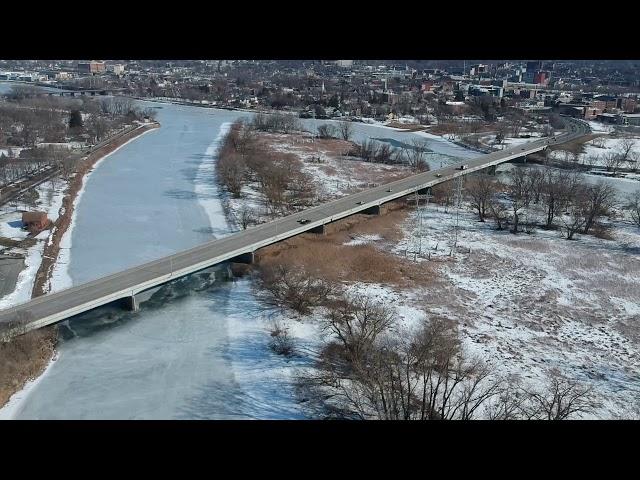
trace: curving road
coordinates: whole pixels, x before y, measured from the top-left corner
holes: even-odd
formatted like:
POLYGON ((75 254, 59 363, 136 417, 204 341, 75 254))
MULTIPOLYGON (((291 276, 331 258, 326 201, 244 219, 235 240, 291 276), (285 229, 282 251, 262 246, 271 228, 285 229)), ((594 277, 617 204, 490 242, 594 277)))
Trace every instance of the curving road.
POLYGON ((35 298, 25 303, 0 312, 0 327, 7 337, 55 323, 77 314, 122 298, 133 297, 139 293, 185 275, 195 272, 288 238, 354 214, 377 208, 385 203, 466 174, 496 165, 543 150, 551 146, 574 140, 591 132, 587 124, 567 117, 566 132, 554 138, 544 138, 515 147, 491 153, 478 158, 444 168, 415 175, 367 190, 260 225, 211 242, 83 284, 64 290, 35 298))

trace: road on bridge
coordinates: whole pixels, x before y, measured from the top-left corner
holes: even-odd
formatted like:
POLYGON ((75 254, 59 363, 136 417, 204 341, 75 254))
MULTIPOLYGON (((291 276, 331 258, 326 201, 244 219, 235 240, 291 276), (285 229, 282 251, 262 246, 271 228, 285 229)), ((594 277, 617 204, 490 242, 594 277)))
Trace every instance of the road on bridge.
POLYGON ((57 292, 37 297, 23 304, 0 311, 0 332, 5 338, 61 321, 72 316, 116 300, 129 297, 172 280, 254 251, 263 247, 357 213, 366 211, 388 202, 460 176, 543 150, 548 147, 570 141, 590 132, 586 123, 567 118, 566 132, 556 137, 545 138, 492 153, 448 167, 415 175, 338 199, 273 221, 244 230, 211 242, 83 284, 57 292))

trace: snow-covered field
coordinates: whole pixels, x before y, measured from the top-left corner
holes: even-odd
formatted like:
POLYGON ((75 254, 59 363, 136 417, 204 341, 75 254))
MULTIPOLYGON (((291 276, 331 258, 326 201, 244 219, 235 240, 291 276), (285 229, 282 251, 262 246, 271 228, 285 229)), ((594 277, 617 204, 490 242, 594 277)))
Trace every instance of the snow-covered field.
POLYGON ((614 126, 594 121, 588 121, 589 126, 593 133, 609 133, 613 131, 614 130, 614 126))
MULTIPOLYGON (((550 370, 557 369, 565 376, 591 386, 600 405, 593 417, 603 419, 624 417, 637 407, 640 391, 640 259, 636 256, 640 248, 640 229, 619 220, 615 225, 613 241, 580 235, 576 241, 568 241, 557 231, 537 230, 531 234, 521 233, 517 235, 495 230, 490 222, 480 224, 474 214, 465 210, 459 211, 457 247, 453 246, 456 221, 456 211, 433 205, 422 211, 422 228, 418 229, 417 213, 413 212, 402 226, 404 238, 392 246, 376 234, 352 235, 345 245, 371 244, 392 255, 405 256, 425 266, 424 275, 430 287, 402 288, 384 284, 356 282, 346 285, 348 293, 368 296, 393 307, 397 314, 397 327, 413 329, 426 318, 447 318, 457 322, 467 352, 483 358, 497 375, 516 377, 530 387, 542 387, 550 370), (422 239, 422 254, 414 256, 420 230, 422 239)), ((321 308, 312 314, 301 318, 290 312, 276 314, 280 324, 287 327, 294 343, 304 345, 303 354, 309 366, 326 337, 318 328, 321 308)), ((294 375, 297 369, 291 368, 286 375, 294 375)))
MULTIPOLYGON (((601 156, 611 151, 618 152, 622 149, 625 138, 620 138, 602 137, 589 141, 584 144, 584 157, 594 157, 601 160, 597 164, 602 164, 601 156)), ((634 155, 640 154, 640 139, 630 139, 635 143, 632 151, 634 155)))
MULTIPOLYGON (((627 224, 619 224, 615 230, 616 240, 606 240, 584 235, 575 241, 567 241, 557 232, 540 230, 530 235, 523 233, 516 235, 493 229, 491 223, 478 223, 473 213, 460 211, 457 249, 452 246, 456 214, 452 211, 445 213, 441 207, 433 206, 423 211, 423 256, 418 261, 429 261, 424 258, 430 251, 432 259, 439 256, 441 278, 430 291, 418 292, 407 300, 409 306, 423 305, 427 314, 447 317, 458 321, 467 349, 480 355, 501 373, 518 375, 527 382, 541 382, 547 370, 555 367, 568 376, 591 385, 602 404, 597 418, 611 418, 633 407, 640 393, 640 331, 637 324, 640 319, 640 259, 636 256, 640 245, 640 231, 627 224)), ((403 255, 406 249, 415 250, 415 213, 405 224, 406 236, 395 248, 396 254, 403 255)))
POLYGON ((21 154, 19 153, 25 148, 23 147, 12 147, 8 148, 0 148, 0 156, 4 155, 8 157, 17 157, 21 154))

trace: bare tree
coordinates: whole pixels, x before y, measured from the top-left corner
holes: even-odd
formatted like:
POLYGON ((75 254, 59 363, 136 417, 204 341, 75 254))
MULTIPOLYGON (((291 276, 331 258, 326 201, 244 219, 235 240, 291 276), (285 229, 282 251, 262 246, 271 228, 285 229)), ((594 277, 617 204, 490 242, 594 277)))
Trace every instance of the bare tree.
POLYGON ((429 166, 426 160, 426 153, 429 151, 427 142, 420 139, 413 139, 410 146, 400 149, 397 154, 399 159, 397 163, 406 163, 415 172, 429 171, 429 166))
MULTIPOLYGON (((501 381, 492 375, 487 365, 479 359, 467 357, 461 347, 460 339, 453 323, 445 320, 435 319, 427 322, 416 332, 399 331, 396 336, 389 332, 390 324, 385 327, 378 322, 370 322, 368 327, 363 327, 362 323, 354 325, 356 332, 366 331, 370 333, 365 342, 361 343, 363 335, 350 336, 345 334, 345 325, 341 324, 335 332, 342 336, 341 341, 329 343, 323 350, 319 366, 324 373, 320 383, 331 393, 324 398, 330 398, 334 395, 342 401, 342 415, 352 414, 361 419, 371 418, 394 420, 472 419, 491 398, 499 393, 501 381), (355 345, 360 347, 357 352, 350 351, 355 345)), ((381 319, 378 314, 372 318, 381 319)))
POLYGON ((562 211, 566 205, 570 203, 576 194, 579 184, 579 178, 577 172, 569 172, 561 170, 546 169, 544 177, 542 181, 542 202, 546 211, 546 217, 545 228, 552 228, 555 218, 558 212, 562 211))
POLYGON ((575 381, 562 376, 556 369, 549 372, 547 382, 544 389, 524 389, 527 399, 521 410, 527 419, 563 420, 579 415, 593 414, 598 404, 593 398, 592 389, 575 381))
POLYGON ((620 167, 622 163, 622 159, 621 155, 617 152, 608 152, 604 154, 601 157, 606 167, 607 171, 611 171, 614 175, 620 167))
POLYGON ((465 191, 472 208, 478 213, 479 221, 484 222, 489 209, 489 205, 491 198, 496 191, 496 183, 495 179, 488 175, 482 174, 474 175, 467 180, 465 187, 465 191))
POLYGON ((637 160, 637 153, 635 150, 636 143, 634 139, 628 137, 624 137, 621 141, 618 148, 618 152, 620 159, 620 164, 627 163, 635 163, 637 160))
POLYGON ((508 133, 508 126, 505 122, 500 122, 497 126, 496 134, 495 139, 495 144, 499 146, 503 144, 506 137, 508 133))
POLYGON ((289 356, 293 355, 295 352, 294 344, 292 339, 289 335, 289 329, 280 322, 276 320, 272 322, 270 330, 271 339, 269 346, 274 352, 280 355, 289 356))
POLYGON ((245 205, 244 204, 238 213, 237 218, 238 222, 244 231, 251 225, 256 224, 256 218, 254 214, 252 209, 245 205))
POLYGON ((509 207, 505 203, 501 201, 497 194, 495 194, 490 197, 488 205, 497 230, 501 230, 505 228, 508 224, 509 216, 509 207))
POLYGON ((580 186, 573 198, 567 205, 565 214, 562 218, 562 221, 567 240, 572 240, 575 234, 583 229, 587 221, 587 196, 586 189, 582 186, 580 186))
POLYGON ((233 152, 225 152, 220 154, 216 165, 217 174, 221 182, 235 198, 239 198, 243 187, 246 170, 246 165, 241 155, 233 152))
POLYGON ((351 122, 345 121, 340 121, 337 128, 341 138, 346 141, 350 140, 353 134, 353 126, 351 122))
POLYGON ((312 277, 303 268, 290 266, 285 264, 269 265, 261 267, 259 279, 260 295, 270 305, 280 308, 285 306, 303 314, 309 314, 311 308, 325 303, 330 295, 337 291, 337 286, 321 279, 312 277))
POLYGON ((529 205, 531 198, 531 186, 529 178, 529 172, 527 168, 513 168, 510 173, 510 182, 508 188, 508 193, 510 201, 513 221, 511 232, 517 234, 519 230, 521 210, 529 205))
POLYGON ((395 321, 395 312, 388 305, 374 300, 369 297, 353 296, 346 295, 332 304, 329 308, 329 312, 323 323, 324 328, 335 336, 343 348, 348 361, 353 362, 360 360, 366 349, 373 345, 379 335, 391 327, 395 321))
POLYGON ((640 228, 640 190, 638 190, 630 198, 629 211, 630 209, 630 216, 633 222, 640 228))
POLYGON ((510 126, 512 131, 513 137, 517 138, 519 135, 521 130, 525 123, 525 118, 520 114, 515 114, 511 116, 510 121, 510 126))
POLYGON ((615 204, 616 200, 616 193, 615 188, 601 180, 597 184, 588 186, 585 190, 585 223, 583 233, 588 234, 591 228, 598 219, 600 217, 607 214, 615 204))
POLYGON ((523 393, 519 378, 510 378, 504 382, 498 393, 487 408, 487 418, 491 420, 517 420, 521 418, 521 414, 526 397, 523 393))
POLYGON ((317 128, 318 132, 318 136, 322 139, 327 139, 334 138, 335 136, 335 128, 332 124, 324 123, 326 124, 319 125, 317 128))

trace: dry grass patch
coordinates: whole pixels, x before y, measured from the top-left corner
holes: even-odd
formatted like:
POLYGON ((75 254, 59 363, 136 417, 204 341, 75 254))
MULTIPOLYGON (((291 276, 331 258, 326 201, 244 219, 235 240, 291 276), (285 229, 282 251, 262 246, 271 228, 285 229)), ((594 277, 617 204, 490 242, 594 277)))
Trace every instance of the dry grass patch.
POLYGON ((382 249, 385 243, 394 242, 402 237, 400 226, 409 212, 401 209, 381 216, 355 215, 330 225, 329 231, 326 235, 304 234, 262 249, 256 252, 256 263, 261 266, 272 267, 276 265, 294 266, 303 269, 311 275, 331 281, 338 281, 378 283, 401 287, 430 286, 434 282, 437 266, 431 262, 419 264, 393 254, 382 249), (384 241, 380 247, 373 244, 357 245, 343 245, 350 239, 350 235, 373 233, 380 234, 384 241))
POLYGON ((15 338, 8 342, 0 342, 0 407, 8 401, 12 394, 21 389, 25 383, 41 374, 53 355, 56 336, 56 327, 49 327, 29 332, 15 338))

